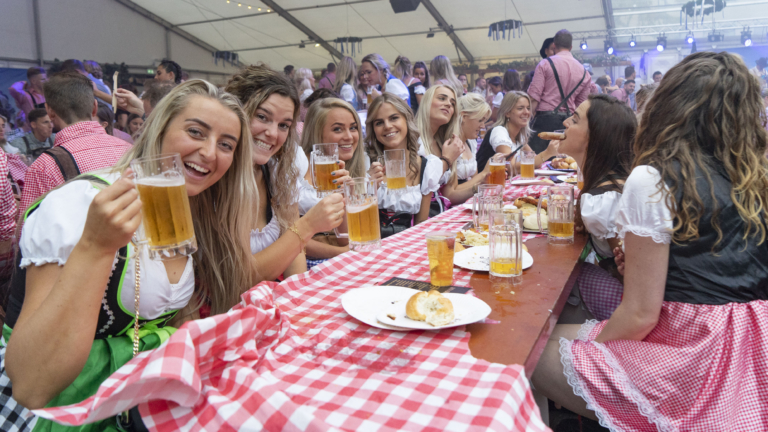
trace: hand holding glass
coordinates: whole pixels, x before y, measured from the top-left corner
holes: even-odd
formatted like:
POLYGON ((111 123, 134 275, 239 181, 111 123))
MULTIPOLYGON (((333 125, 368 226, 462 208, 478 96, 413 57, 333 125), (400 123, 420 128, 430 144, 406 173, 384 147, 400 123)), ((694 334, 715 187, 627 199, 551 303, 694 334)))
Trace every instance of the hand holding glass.
POLYGON ((310 161, 311 177, 313 184, 317 191, 317 196, 321 198, 337 190, 339 186, 332 181, 337 177, 331 174, 339 169, 339 155, 337 143, 330 143, 326 144, 313 144, 313 150, 310 154, 310 161))
POLYGON ((380 248, 381 244, 377 190, 376 181, 365 178, 354 178, 345 182, 343 188, 346 201, 346 208, 348 233, 340 233, 335 229, 336 236, 340 238, 348 238, 350 250, 357 251, 372 251, 380 248))
POLYGON ((150 259, 175 259, 178 255, 189 256, 197 250, 197 245, 185 183, 184 166, 178 153, 164 156, 146 157, 133 160, 130 165, 134 172, 134 179, 142 204, 142 224, 137 233, 139 244, 147 245, 150 259))

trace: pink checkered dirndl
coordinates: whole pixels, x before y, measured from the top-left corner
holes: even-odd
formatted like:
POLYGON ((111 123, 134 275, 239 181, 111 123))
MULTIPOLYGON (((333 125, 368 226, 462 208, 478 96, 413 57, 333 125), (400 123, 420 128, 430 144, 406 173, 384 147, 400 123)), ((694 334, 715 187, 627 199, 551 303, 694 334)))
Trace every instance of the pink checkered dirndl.
POLYGON ((588 407, 596 412, 602 425, 614 431, 768 431, 768 342, 768 301, 753 301, 748 303, 731 303, 723 305, 699 305, 671 302, 664 302, 657 325, 643 341, 616 340, 601 344, 593 341, 607 322, 590 321, 582 326, 576 341, 560 340, 560 351, 565 373, 575 393, 585 399, 588 407))

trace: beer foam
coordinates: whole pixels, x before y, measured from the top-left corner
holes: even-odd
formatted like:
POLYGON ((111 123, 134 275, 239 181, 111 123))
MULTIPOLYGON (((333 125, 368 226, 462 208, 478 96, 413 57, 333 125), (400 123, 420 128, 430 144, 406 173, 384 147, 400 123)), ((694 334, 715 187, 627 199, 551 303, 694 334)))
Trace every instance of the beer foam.
POLYGON ((347 206, 347 213, 352 214, 361 212, 366 210, 372 206, 378 204, 374 203, 372 203, 367 205, 353 206, 347 206))
POLYGON ((339 162, 337 161, 318 161, 316 158, 314 161, 315 165, 327 165, 336 164, 339 162))
POLYGON ((498 163, 490 162, 490 165, 493 166, 504 166, 507 164, 503 162, 502 163, 498 163))
POLYGON ((136 181, 136 184, 159 187, 168 187, 181 186, 185 184, 185 178, 181 175, 166 176, 161 174, 155 176, 143 178, 136 181))

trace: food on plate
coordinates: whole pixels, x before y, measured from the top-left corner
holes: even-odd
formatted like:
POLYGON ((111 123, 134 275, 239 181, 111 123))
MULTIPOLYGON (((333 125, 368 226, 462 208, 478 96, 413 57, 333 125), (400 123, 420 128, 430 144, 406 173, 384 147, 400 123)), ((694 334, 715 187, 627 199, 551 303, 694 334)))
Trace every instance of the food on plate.
POLYGON ((413 295, 408 301, 406 305, 406 314, 408 318, 418 321, 424 321, 433 326, 443 326, 451 323, 455 318, 453 306, 451 301, 436 290, 432 290, 428 292, 421 291, 413 295))
MULTIPOLYGON (((514 203, 515 207, 522 209, 528 207, 533 206, 534 208, 538 206, 538 199, 530 196, 526 196, 517 199, 514 203)), ((548 208, 546 199, 544 199, 542 203, 542 209, 546 209, 548 208)))
POLYGON ((462 245, 466 247, 480 246, 484 246, 489 244, 488 236, 483 234, 472 230, 463 230, 458 233, 457 238, 462 245))
POLYGON ((386 316, 392 320, 396 320, 396 315, 394 314, 388 313, 386 316))
POLYGON ((573 176, 569 176, 571 177, 566 177, 564 180, 564 182, 571 184, 577 184, 578 180, 577 177, 573 176))
POLYGON ((547 132, 542 132, 538 134, 538 137, 544 140, 561 140, 565 138, 565 136, 563 133, 547 132))
MULTIPOLYGON (((539 229, 537 216, 534 211, 534 213, 525 217, 524 218, 523 225, 525 229, 538 231, 539 229)), ((541 225, 543 226, 540 228, 544 230, 548 229, 548 216, 542 213, 540 216, 541 225)))
POLYGON ((578 166, 574 158, 570 157, 564 158, 555 158, 550 161, 550 166, 554 169, 570 169, 577 170, 578 166))

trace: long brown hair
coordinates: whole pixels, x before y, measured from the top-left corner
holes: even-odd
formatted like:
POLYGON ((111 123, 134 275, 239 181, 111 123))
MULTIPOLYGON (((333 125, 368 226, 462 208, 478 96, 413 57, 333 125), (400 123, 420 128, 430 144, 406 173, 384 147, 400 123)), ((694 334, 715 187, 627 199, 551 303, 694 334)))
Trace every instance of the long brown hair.
POLYGON ((385 148, 377 139, 374 127, 374 122, 379 110, 383 104, 387 103, 391 105, 405 118, 408 130, 406 137, 406 144, 408 155, 409 165, 409 169, 417 178, 420 174, 420 158, 418 153, 419 147, 418 140, 419 134, 412 111, 408 105, 399 97, 391 93, 385 92, 380 96, 373 100, 369 108, 366 123, 366 129, 365 146, 372 161, 377 161, 379 157, 384 155, 385 148))
POLYGON ((589 132, 589 138, 584 165, 581 169, 584 177, 584 191, 589 191, 608 180, 621 190, 623 183, 618 180, 626 180, 630 173, 632 161, 632 146, 634 141, 637 125, 635 114, 626 104, 611 96, 603 94, 594 94, 589 96, 590 107, 587 112, 587 117, 589 132))
MULTIPOLYGON (((745 224, 744 240, 752 234, 758 235, 760 245, 766 238, 765 220, 768 202, 768 160, 764 157, 768 140, 765 109, 760 98, 759 85, 740 58, 728 53, 699 52, 688 56, 667 73, 645 108, 635 144, 636 165, 651 165, 659 170, 661 177, 658 187, 660 191, 667 185, 670 191, 665 204, 675 217, 674 241, 678 243, 698 239, 698 223, 706 211, 696 186, 696 175, 704 175, 714 202, 714 189, 711 172, 717 169, 724 171, 731 183, 730 196, 745 224)), ((718 235, 716 245, 722 240, 722 234, 718 219, 719 209, 713 208, 711 222, 718 235)))
POLYGON ((254 200, 258 201, 258 190, 252 174, 252 151, 249 124, 238 100, 204 80, 190 80, 176 87, 160 101, 147 119, 135 144, 110 171, 123 172, 134 158, 160 155, 168 126, 189 104, 192 97, 206 97, 216 100, 237 115, 240 122, 240 135, 231 166, 219 181, 196 196, 189 198, 196 236, 200 246, 194 257, 195 273, 200 300, 210 298, 212 314, 224 313, 239 302, 241 294, 252 287, 253 261, 250 253, 249 234, 255 219, 252 214, 250 203, 254 200))
POLYGON ((238 97, 243 105, 246 114, 249 120, 253 118, 258 107, 272 95, 276 94, 290 98, 293 102, 293 120, 285 142, 277 152, 269 161, 269 167, 272 176, 270 186, 273 201, 271 204, 281 228, 281 232, 285 232, 298 218, 298 212, 293 204, 298 193, 296 186, 299 173, 295 163, 296 153, 298 149, 298 141, 295 127, 299 111, 299 99, 295 87, 285 75, 271 69, 264 64, 249 66, 231 78, 226 87, 226 91, 238 97))

